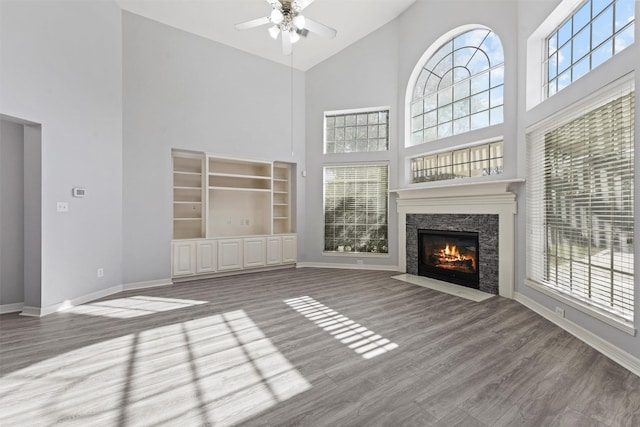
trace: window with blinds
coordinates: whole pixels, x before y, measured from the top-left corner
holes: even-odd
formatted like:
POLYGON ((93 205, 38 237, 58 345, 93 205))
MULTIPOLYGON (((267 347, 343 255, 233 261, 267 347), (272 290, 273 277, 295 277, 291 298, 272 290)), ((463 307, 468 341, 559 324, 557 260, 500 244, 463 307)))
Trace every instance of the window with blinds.
POLYGON ((628 82, 625 87, 609 90, 580 109, 553 119, 528 134, 528 212, 527 277, 537 284, 552 289, 581 302, 597 311, 602 311, 628 323, 633 321, 634 291, 633 245, 634 227, 634 94, 632 85, 628 82))
POLYGON ((324 166, 324 252, 334 252, 388 253, 388 164, 376 164, 374 165, 352 165, 324 166))

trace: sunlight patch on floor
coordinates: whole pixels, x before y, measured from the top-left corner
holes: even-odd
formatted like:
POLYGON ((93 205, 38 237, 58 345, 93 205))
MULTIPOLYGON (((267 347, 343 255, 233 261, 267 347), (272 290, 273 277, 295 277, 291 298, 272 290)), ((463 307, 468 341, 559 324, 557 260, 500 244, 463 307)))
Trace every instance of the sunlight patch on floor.
POLYGON ((0 377, 0 425, 49 425, 70 422, 82 425, 174 424, 191 425, 233 425, 311 388, 310 384, 280 352, 243 310, 238 310, 149 329, 137 333, 117 336, 117 331, 109 332, 106 325, 105 335, 113 334, 114 338, 102 340, 94 344, 72 350, 73 342, 69 342, 70 350, 0 377))
POLYGON ((308 296, 285 300, 284 302, 333 336, 365 359, 370 359, 379 355, 385 353, 398 347, 398 345, 379 335, 308 296))
POLYGON ((125 319, 148 315, 161 312, 185 308, 197 305, 206 304, 207 301, 190 300, 173 298, 168 298, 148 296, 133 296, 128 297, 88 303, 76 306, 66 311, 72 313, 86 315, 125 319))

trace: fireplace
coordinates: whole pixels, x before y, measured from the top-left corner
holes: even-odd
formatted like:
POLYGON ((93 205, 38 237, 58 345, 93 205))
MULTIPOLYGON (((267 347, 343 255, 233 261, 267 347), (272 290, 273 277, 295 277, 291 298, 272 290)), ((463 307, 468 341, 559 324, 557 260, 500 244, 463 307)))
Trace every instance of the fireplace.
POLYGON ((418 274, 424 276, 457 284, 472 288, 479 289, 479 236, 477 232, 419 229, 418 234, 418 274))

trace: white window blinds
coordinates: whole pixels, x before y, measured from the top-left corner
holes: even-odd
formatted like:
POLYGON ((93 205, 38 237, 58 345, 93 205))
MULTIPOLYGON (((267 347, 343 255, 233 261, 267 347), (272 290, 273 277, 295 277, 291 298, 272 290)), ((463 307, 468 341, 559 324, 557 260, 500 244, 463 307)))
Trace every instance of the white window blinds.
POLYGON ((628 322, 633 320, 634 277, 633 258, 634 214, 633 208, 634 166, 634 95, 632 83, 609 90, 584 105, 555 117, 528 134, 527 223, 527 274, 529 279, 628 322))
POLYGON ((388 253, 388 165, 376 165, 358 165, 328 166, 324 168, 324 251, 351 252, 388 253))

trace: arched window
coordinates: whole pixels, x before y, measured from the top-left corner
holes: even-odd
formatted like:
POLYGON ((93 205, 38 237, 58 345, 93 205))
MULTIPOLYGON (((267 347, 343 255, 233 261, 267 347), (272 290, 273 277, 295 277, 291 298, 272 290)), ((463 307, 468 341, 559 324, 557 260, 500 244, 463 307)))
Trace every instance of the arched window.
POLYGON ((498 36, 488 28, 476 28, 460 34, 446 41, 425 63, 420 71, 414 86, 411 101, 411 138, 408 145, 415 145, 489 126, 503 122, 503 101, 504 59, 502 44, 498 36))

